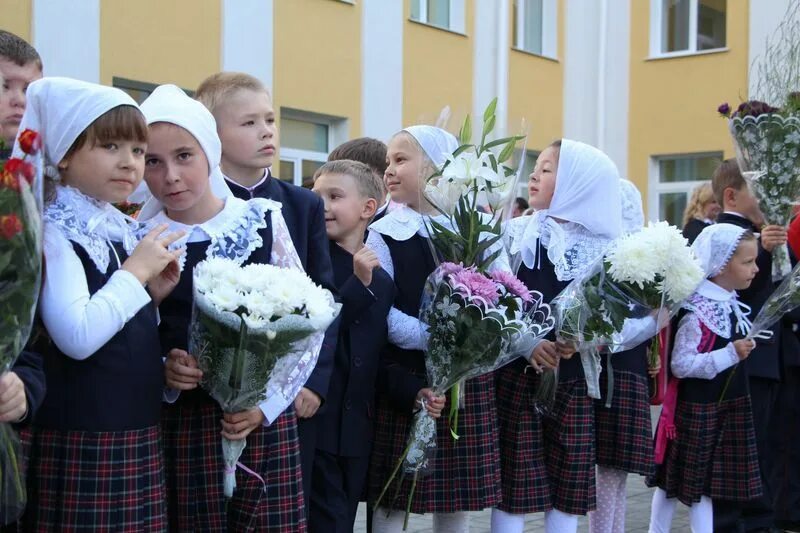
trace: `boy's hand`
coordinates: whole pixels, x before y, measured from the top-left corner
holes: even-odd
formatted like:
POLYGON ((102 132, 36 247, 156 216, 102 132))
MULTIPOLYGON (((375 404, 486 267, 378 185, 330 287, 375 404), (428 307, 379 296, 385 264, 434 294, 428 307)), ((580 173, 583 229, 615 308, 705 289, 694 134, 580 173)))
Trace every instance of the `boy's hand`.
POLYGON ((763 227, 760 233, 762 247, 768 252, 772 252, 777 247, 787 243, 787 231, 784 227, 776 225, 768 225, 763 227))
POLYGON ((311 418, 318 410, 321 404, 321 399, 319 395, 306 387, 303 387, 298 394, 294 403, 297 416, 302 419, 311 418))
POLYGON ((740 339, 732 343, 736 351, 738 357, 740 361, 746 359, 750 354, 756 345, 755 341, 750 339, 740 339))
POLYGON ((197 359, 183 350, 174 349, 169 352, 165 365, 165 380, 168 387, 177 390, 191 390, 197 387, 203 375, 202 371, 198 367, 197 359))
POLYGON ((27 399, 23 382, 15 372, 10 371, 0 375, 0 422, 18 422, 26 415, 28 408, 27 403, 27 399))
POLYGON ((561 359, 570 359, 576 352, 576 348, 574 343, 566 341, 557 341, 555 344, 558 354, 561 359))
POLYGON ((534 349, 530 358, 531 363, 538 372, 542 367, 554 369, 558 366, 559 358, 559 350, 556 343, 546 340, 542 340, 534 349))
POLYGON ((367 246, 364 246, 354 254, 353 260, 354 266, 354 274, 362 283, 366 287, 370 287, 372 280, 372 274, 374 269, 380 267, 380 263, 376 255, 372 249, 367 246))
POLYGON ((240 440, 244 439, 255 429, 262 425, 265 419, 264 415, 258 406, 249 410, 236 413, 225 413, 222 422, 223 429, 221 435, 230 440, 240 440))
POLYGON ((439 418, 447 400, 445 396, 438 396, 434 395, 433 390, 429 388, 423 388, 418 393, 416 399, 416 403, 423 403, 426 410, 431 417, 435 418, 439 418))

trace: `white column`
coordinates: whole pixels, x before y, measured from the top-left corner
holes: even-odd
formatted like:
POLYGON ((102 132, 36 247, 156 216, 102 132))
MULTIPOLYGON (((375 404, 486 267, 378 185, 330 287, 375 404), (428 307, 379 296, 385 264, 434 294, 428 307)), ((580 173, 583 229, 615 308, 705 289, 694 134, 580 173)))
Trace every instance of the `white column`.
POLYGON ((403 27, 406 16, 402 1, 365 0, 361 2, 362 16, 362 59, 362 97, 361 101, 362 135, 376 138, 386 141, 403 127, 403 27))
POLYGON ((503 137, 507 132, 508 106, 508 89, 510 38, 510 4, 508 0, 476 0, 473 5, 475 10, 474 18, 473 81, 473 140, 479 140, 483 111, 493 98, 498 97, 494 137, 503 137))
POLYGON ((767 37, 772 38, 773 33, 782 20, 792 0, 785 0, 755 1, 751 0, 749 4, 749 52, 748 56, 749 88, 751 95, 755 90, 758 79, 758 73, 752 70, 753 62, 763 55, 767 37))
POLYGON ((221 7, 221 70, 244 72, 254 76, 260 80, 271 90, 273 85, 274 45, 274 37, 273 0, 222 0, 221 7))
POLYGON ((45 74, 49 76, 64 76, 99 83, 100 79, 100 0, 32 0, 32 43, 42 57, 45 74))
POLYGON ((594 145, 608 153, 617 165, 622 175, 626 177, 628 157, 628 116, 630 37, 630 0, 567 0, 566 5, 564 69, 564 136, 594 145))

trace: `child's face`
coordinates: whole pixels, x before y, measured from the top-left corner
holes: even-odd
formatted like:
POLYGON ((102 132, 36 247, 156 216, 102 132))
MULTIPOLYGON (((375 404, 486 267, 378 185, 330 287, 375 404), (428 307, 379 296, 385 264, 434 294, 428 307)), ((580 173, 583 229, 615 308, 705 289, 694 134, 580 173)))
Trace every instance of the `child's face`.
POLYGON ((733 255, 721 273, 714 277, 712 281, 724 288, 728 290, 743 290, 748 288, 759 270, 756 261, 758 253, 757 241, 754 239, 750 239, 741 242, 733 255))
POLYGON ((218 132, 223 145, 222 162, 223 166, 235 168, 254 169, 263 169, 272 165, 278 142, 278 133, 275 121, 275 115, 270 98, 266 92, 243 89, 236 91, 215 110, 218 132))
POLYGON ((11 146, 17 134, 20 122, 26 106, 26 91, 29 84, 42 77, 42 72, 37 63, 33 62, 20 66, 0 55, 0 75, 3 79, 3 89, 0 93, 0 138, 5 142, 7 147, 11 146))
POLYGON ((422 183, 425 178, 422 174, 426 163, 426 159, 419 148, 406 133, 401 133, 394 136, 390 141, 387 148, 387 168, 384 175, 384 180, 393 201, 405 204, 413 208, 418 207, 421 201, 422 183))
POLYGON ((185 129, 173 124, 160 122, 148 126, 148 146, 145 161, 145 180, 154 197, 164 205, 168 213, 186 211, 196 206, 211 193, 209 185, 209 164, 205 154, 195 137, 185 129))
POLYGON ((118 140, 95 144, 87 141, 79 150, 61 160, 58 166, 63 183, 76 188, 86 195, 101 201, 116 203, 125 201, 141 182, 144 169, 144 156, 147 145, 139 141, 118 140))
POLYGON ((556 182, 558 161, 557 152, 555 148, 551 146, 542 151, 538 157, 533 171, 530 175, 528 188, 529 196, 529 206, 538 210, 549 208, 554 192, 556 182))
POLYGON ((356 232, 360 232, 360 238, 362 238, 367 224, 377 209, 377 200, 361 195, 356 182, 352 176, 344 174, 321 174, 314 182, 313 191, 323 199, 325 208, 325 222, 328 239, 339 242, 356 232))
POLYGON ((707 219, 712 221, 716 219, 719 214, 721 209, 717 201, 713 199, 707 203, 703 207, 703 216, 707 219))

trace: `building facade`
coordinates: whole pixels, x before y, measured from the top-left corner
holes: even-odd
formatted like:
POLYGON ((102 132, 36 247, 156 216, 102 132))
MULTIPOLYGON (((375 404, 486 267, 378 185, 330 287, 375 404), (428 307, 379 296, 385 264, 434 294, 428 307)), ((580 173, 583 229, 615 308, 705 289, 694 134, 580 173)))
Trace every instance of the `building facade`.
POLYGON ((707 178, 720 159, 734 155, 726 126, 715 110, 724 100, 734 105, 746 97, 753 82, 748 69, 780 21, 790 0, 424 0, 4 0, 0 0, 0 26, 29 40, 42 54, 46 74, 69 76, 122 87, 141 101, 157 83, 174 83, 191 91, 209 74, 222 70, 246 71, 258 77, 272 90, 281 136, 279 176, 300 184, 306 184, 330 150, 344 140, 363 135, 386 139, 403 126, 416 123, 441 124, 456 133, 466 113, 478 116, 493 97, 498 97, 497 134, 528 133, 526 152, 518 154, 525 165, 524 180, 538 152, 559 136, 590 142, 609 153, 625 176, 635 182, 643 193, 648 218, 680 222, 688 191, 707 178))

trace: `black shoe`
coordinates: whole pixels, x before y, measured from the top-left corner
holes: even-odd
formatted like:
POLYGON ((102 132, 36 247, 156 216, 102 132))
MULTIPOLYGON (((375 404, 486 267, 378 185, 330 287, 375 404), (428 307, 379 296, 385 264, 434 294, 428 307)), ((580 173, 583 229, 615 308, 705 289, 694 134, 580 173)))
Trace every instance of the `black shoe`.
POLYGON ((796 532, 800 532, 800 521, 780 520, 776 520, 777 531, 796 532))

